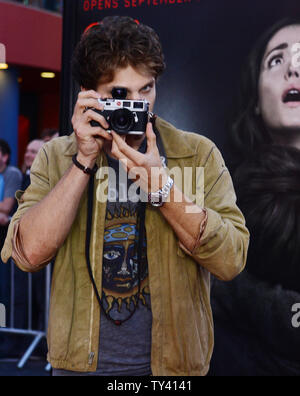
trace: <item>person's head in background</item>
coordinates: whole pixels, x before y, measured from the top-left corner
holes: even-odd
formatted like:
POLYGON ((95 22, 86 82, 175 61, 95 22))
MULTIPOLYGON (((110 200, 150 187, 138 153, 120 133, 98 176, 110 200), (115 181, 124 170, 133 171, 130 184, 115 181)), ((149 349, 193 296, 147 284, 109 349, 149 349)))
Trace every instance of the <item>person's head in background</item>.
POLYGON ((32 140, 27 146, 24 157, 23 172, 30 170, 30 169, 35 158, 41 148, 45 142, 42 140, 32 140))
POLYGON ((52 128, 48 128, 43 130, 39 138, 45 142, 47 142, 57 137, 59 137, 59 131, 56 129, 52 128))
POLYGON ((10 160, 11 152, 11 150, 8 143, 5 140, 1 139, 0 140, 0 173, 4 172, 4 171, 9 164, 10 160))
POLYGON ((281 284, 285 289, 300 291, 300 246, 299 242, 300 236, 300 72, 300 66, 295 63, 293 48, 294 44, 300 42, 300 21, 283 21, 273 27, 261 37, 251 53, 244 71, 237 110, 231 130, 231 142, 234 152, 235 171, 233 175, 239 206, 244 214, 251 236, 246 269, 259 278, 274 284, 281 284))
POLYGON ((294 45, 300 42, 300 20, 286 19, 271 27, 257 42, 249 56, 242 72, 241 82, 239 86, 239 93, 231 126, 231 145, 236 157, 241 160, 254 152, 260 145, 269 144, 281 144, 300 148, 300 54, 296 52, 294 45))

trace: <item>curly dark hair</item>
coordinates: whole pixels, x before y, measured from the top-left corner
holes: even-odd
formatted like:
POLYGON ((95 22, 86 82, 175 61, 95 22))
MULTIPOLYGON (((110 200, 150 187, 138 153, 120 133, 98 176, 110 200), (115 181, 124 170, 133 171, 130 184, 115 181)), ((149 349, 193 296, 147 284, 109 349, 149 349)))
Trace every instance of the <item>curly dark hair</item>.
POLYGON ((72 73, 74 78, 80 86, 86 89, 96 89, 100 82, 105 83, 113 81, 115 69, 130 66, 139 69, 144 69, 157 79, 163 72, 165 68, 164 56, 162 50, 161 44, 158 36, 152 28, 140 23, 129 17, 111 16, 113 17, 105 17, 100 23, 93 26, 86 32, 82 36, 74 52, 72 62, 72 73))
POLYGON ((280 284, 285 288, 300 292, 300 194, 300 150, 292 147, 277 145, 266 145, 260 147, 254 155, 246 161, 236 170, 234 178, 236 191, 238 198, 238 204, 245 215, 251 238, 248 255, 247 270, 259 278, 272 283, 280 284))
POLYGON ((232 166, 235 167, 244 160, 244 158, 252 154, 260 145, 273 143, 272 136, 268 131, 261 116, 256 114, 255 109, 258 103, 259 96, 258 91, 258 86, 262 60, 268 44, 277 32, 288 26, 295 26, 300 25, 300 19, 287 18, 275 24, 260 37, 245 62, 242 72, 236 100, 229 124, 230 136, 230 148, 232 156, 232 166))

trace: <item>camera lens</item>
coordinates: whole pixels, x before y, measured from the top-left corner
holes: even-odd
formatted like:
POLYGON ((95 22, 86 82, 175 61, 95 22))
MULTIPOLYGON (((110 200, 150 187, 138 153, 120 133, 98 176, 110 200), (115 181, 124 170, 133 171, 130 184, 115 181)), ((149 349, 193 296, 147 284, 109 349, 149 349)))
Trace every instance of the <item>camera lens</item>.
POLYGON ((134 125, 134 118, 131 112, 127 109, 123 109, 125 108, 114 111, 111 116, 110 121, 112 129, 119 134, 128 134, 132 129, 134 125))

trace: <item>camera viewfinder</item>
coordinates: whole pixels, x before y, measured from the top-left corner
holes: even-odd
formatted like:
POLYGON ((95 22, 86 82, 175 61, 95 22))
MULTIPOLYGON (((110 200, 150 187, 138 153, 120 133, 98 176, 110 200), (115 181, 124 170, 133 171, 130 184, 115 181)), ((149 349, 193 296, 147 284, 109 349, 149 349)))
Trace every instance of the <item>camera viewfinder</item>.
POLYGON ((119 87, 114 87, 111 92, 113 99, 118 99, 122 100, 126 99, 127 95, 127 88, 119 87))
POLYGON ((134 108, 137 109, 143 109, 144 104, 142 103, 144 102, 134 102, 134 108))

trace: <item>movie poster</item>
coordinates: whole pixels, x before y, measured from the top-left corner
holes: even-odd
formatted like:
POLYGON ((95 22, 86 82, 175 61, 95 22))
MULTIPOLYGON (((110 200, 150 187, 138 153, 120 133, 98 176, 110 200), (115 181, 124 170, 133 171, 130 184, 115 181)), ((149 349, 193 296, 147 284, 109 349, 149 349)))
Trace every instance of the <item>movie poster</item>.
POLYGON ((215 346, 210 375, 244 375, 251 376, 274 375, 300 375, 299 351, 300 273, 299 265, 300 259, 300 135, 300 53, 300 4, 298 0, 255 0, 249 1, 227 0, 66 0, 64 14, 63 86, 62 97, 62 130, 68 133, 72 130, 70 119, 78 91, 70 76, 71 53, 82 32, 90 25, 109 15, 127 15, 153 27, 161 38, 167 67, 165 73, 158 82, 155 112, 178 128, 198 133, 212 140, 221 150, 224 157, 228 156, 238 203, 244 215, 251 235, 247 266, 240 276, 228 283, 212 279, 212 306, 215 323, 215 346), (229 154, 228 148, 236 151, 229 154))
POLYGON ((64 19, 64 35, 62 97, 62 132, 69 133, 71 126, 69 120, 77 91, 75 87, 71 98, 70 95, 71 80, 70 71, 70 57, 75 44, 86 27, 110 15, 123 15, 130 16, 154 28, 161 38, 166 60, 167 68, 158 85, 158 93, 155 111, 159 115, 182 129, 202 134, 215 140, 221 147, 225 141, 225 125, 234 95, 243 63, 255 40, 266 29, 277 21, 285 17, 295 17, 300 15, 300 6, 297 0, 280 1, 264 0, 241 1, 237 0, 222 1, 216 0, 65 0, 64 19))

